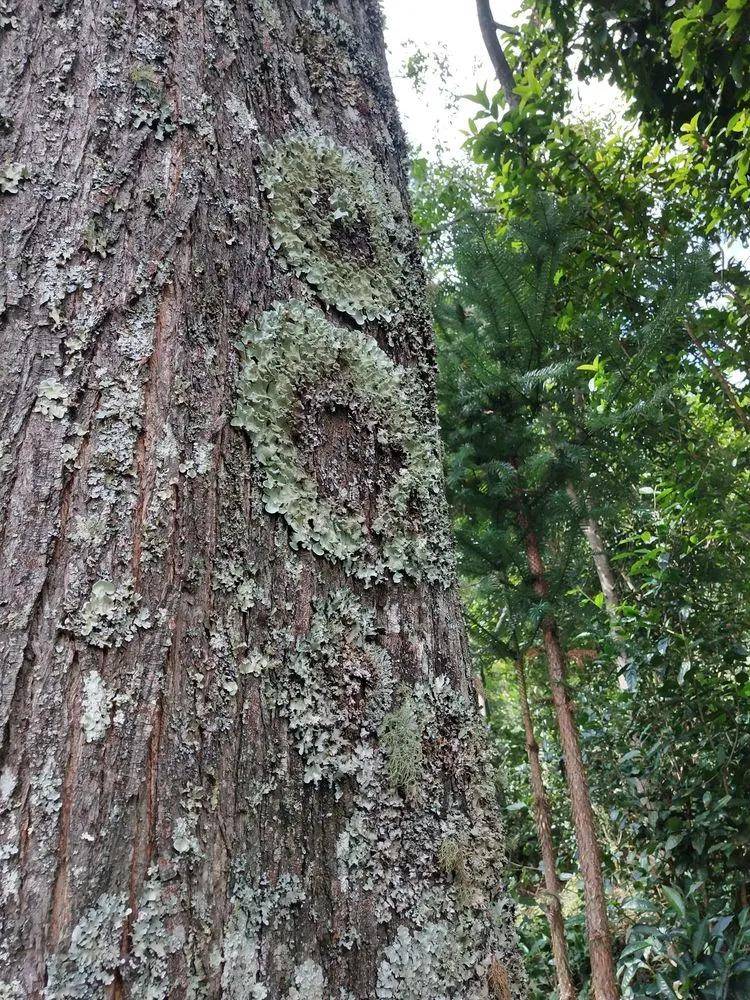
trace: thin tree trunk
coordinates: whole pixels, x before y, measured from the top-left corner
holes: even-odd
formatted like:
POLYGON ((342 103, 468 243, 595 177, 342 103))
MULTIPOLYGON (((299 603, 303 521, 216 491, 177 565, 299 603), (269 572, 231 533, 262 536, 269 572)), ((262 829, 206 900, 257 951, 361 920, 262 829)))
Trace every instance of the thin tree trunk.
POLYGON ((552 835, 551 810, 546 792, 528 697, 524 662, 522 652, 514 662, 517 677, 532 791, 534 813, 543 864, 546 893, 545 904, 549 926, 558 991, 560 1000, 574 1000, 577 996, 570 969, 565 938, 565 928, 560 899, 561 885, 557 875, 557 861, 552 835))
POLYGON ((486 997, 496 981, 515 999, 525 995, 510 906, 502 886, 502 842, 453 577, 437 446, 430 329, 416 244, 407 213, 405 152, 385 65, 379 8, 375 0, 252 0, 238 5, 216 0, 15 0, 0 36, 3 93, 2 242, 5 260, 0 337, 0 988, 2 997, 269 1000, 427 996, 486 997))
MULTIPOLYGON (((565 681, 565 661, 554 616, 547 614, 542 623, 542 627, 552 695, 565 765, 580 868, 583 881, 587 938, 591 965, 592 987, 596 1000, 618 1000, 620 994, 615 974, 602 871, 601 855, 585 769, 581 753, 576 721, 565 681)), ((518 522, 524 541, 529 569, 536 594, 544 600, 548 595, 548 585, 536 534, 522 505, 519 500, 518 522)))
POLYGON ((627 671, 630 662, 617 626, 617 617, 620 600, 616 579, 609 559, 607 547, 599 524, 581 501, 573 484, 569 482, 566 488, 574 509, 582 513, 581 522, 581 529, 589 547, 605 601, 605 606, 610 623, 610 634, 617 648, 618 684, 624 690, 628 689, 627 671))

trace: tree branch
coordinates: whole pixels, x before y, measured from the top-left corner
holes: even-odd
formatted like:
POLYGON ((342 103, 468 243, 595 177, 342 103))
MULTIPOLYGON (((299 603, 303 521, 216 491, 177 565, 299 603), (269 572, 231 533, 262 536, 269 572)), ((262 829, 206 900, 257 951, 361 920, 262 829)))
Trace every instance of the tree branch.
POLYGON ((496 75, 509 105, 513 109, 518 108, 520 101, 519 96, 514 92, 515 84, 513 74, 497 35, 498 28, 501 27, 495 20, 492 13, 490 0, 477 0, 477 12, 481 33, 496 75))

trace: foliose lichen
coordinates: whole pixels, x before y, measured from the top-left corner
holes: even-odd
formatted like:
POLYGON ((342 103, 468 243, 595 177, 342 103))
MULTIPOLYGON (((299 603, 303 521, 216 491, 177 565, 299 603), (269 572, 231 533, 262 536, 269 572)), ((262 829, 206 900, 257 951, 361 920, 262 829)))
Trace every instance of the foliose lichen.
POLYGON ((368 320, 391 320, 397 309, 397 293, 405 260, 402 244, 405 231, 403 206, 397 190, 378 174, 378 169, 369 155, 343 147, 321 133, 294 132, 267 149, 260 180, 271 206, 271 234, 275 248, 280 250, 294 272, 314 288, 326 303, 353 318, 359 325, 368 320))
POLYGON ((14 194, 18 193, 20 186, 24 180, 28 179, 29 175, 28 168, 23 164, 15 162, 9 162, 0 168, 0 193, 5 194, 14 194))
POLYGON ((458 995, 464 1000, 482 1000, 488 996, 486 983, 492 960, 487 954, 488 939, 486 918, 480 913, 467 910, 441 918, 433 897, 434 915, 415 927, 400 925, 393 940, 386 948, 379 967, 375 996, 380 1000, 451 1000, 458 995), (486 969, 482 977, 477 977, 477 969, 486 969))
MULTIPOLYGON (((347 590, 339 590, 317 604, 308 635, 299 641, 279 667, 275 688, 275 703, 280 715, 286 718, 293 744, 305 763, 303 782, 318 785, 322 780, 335 787, 348 776, 356 776, 363 766, 362 747, 358 747, 361 729, 374 731, 385 710, 368 721, 356 715, 356 726, 352 714, 359 711, 355 705, 348 712, 345 705, 347 684, 380 688, 383 703, 390 692, 391 670, 387 655, 375 641, 374 616, 347 590)), ((377 699, 370 697, 368 713, 378 712, 377 699)))
POLYGON ((69 401, 69 390, 61 383, 55 379, 44 379, 37 388, 37 397, 34 407, 34 411, 42 414, 50 420, 65 418, 69 401))
POLYGON ((133 639, 138 629, 148 629, 151 625, 150 611, 145 608, 139 608, 140 596, 134 592, 133 580, 126 580, 118 585, 109 580, 100 580, 93 584, 90 596, 77 613, 66 621, 66 628, 87 641, 90 645, 101 648, 113 647, 118 648, 133 639))
POLYGON ((200 856, 201 853, 200 844, 195 831, 197 820, 197 815, 189 815, 186 817, 179 817, 175 822, 172 837, 172 844, 176 853, 182 855, 187 855, 200 856))
POLYGON ((383 579, 388 571, 397 582, 405 575, 447 585, 452 579, 449 534, 443 497, 437 426, 424 416, 430 412, 418 382, 407 370, 396 363, 365 333, 330 323, 319 310, 295 299, 269 310, 244 331, 242 361, 233 425, 243 428, 253 440, 255 457, 262 470, 265 507, 269 513, 281 513, 291 531, 290 544, 345 563, 348 572, 368 582, 383 579), (366 527, 362 513, 348 507, 344 497, 339 507, 321 497, 315 478, 306 468, 303 454, 294 439, 294 407, 299 394, 336 379, 342 386, 342 398, 353 416, 376 431, 378 443, 404 458, 390 488, 382 491, 370 527, 366 527))
POLYGON ((323 970, 319 964, 310 959, 306 959, 295 971, 295 977, 294 986, 288 991, 286 1000, 325 1000, 325 994, 326 980, 323 970))
POLYGON ((283 873, 272 886, 265 877, 250 877, 240 869, 235 874, 230 916, 225 929, 221 957, 222 968, 221 983, 223 996, 245 1000, 270 1000, 269 991, 261 981, 260 956, 260 938, 264 928, 281 926, 306 897, 297 876, 283 873))
POLYGON ((80 1000, 84 998, 104 995, 106 987, 114 981, 116 971, 123 962, 120 954, 121 942, 121 925, 128 912, 124 896, 102 894, 94 905, 85 912, 73 930, 69 947, 65 954, 52 956, 47 963, 47 985, 43 995, 45 1000, 80 1000))
POLYGON ((131 967, 132 995, 147 1000, 166 1000, 170 992, 170 984, 168 976, 168 956, 180 950, 184 940, 184 928, 180 926, 172 931, 166 925, 176 909, 168 898, 158 874, 158 866, 152 866, 138 900, 137 915, 132 925, 131 936, 132 945, 129 963, 131 967))
POLYGON ((32 778, 32 806, 41 811, 44 816, 51 817, 56 815, 61 807, 61 791, 62 779, 59 773, 54 756, 49 754, 40 773, 32 778))

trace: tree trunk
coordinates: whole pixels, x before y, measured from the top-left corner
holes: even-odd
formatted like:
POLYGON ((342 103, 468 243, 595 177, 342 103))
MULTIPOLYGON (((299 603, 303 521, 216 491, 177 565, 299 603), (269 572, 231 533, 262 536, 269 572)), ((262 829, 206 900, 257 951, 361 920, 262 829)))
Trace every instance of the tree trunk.
POLYGON ((629 690, 628 669, 630 660, 624 648, 622 638, 617 627, 617 615, 620 601, 616 579, 610 562, 607 548, 598 522, 582 503, 572 483, 568 483, 566 489, 574 509, 581 514, 581 528, 591 553, 604 598, 605 605, 610 623, 610 635, 617 648, 618 684, 622 690, 629 690))
POLYGON ((1 179, 5 268, 0 469, 0 654, 0 995, 10 998, 333 998, 491 996, 497 982, 514 998, 524 994, 510 906, 501 883, 502 842, 452 573, 433 407, 432 344, 417 249, 407 215, 404 145, 385 68, 380 18, 375 0, 247 0, 121 0, 16 0, 0 35, 6 153, 1 179))
MULTIPOLYGON (((580 868, 584 887, 584 901, 593 993, 596 1000, 618 1000, 620 993, 616 979, 606 905, 600 851, 586 773, 581 754, 576 721, 565 681, 565 660, 554 617, 548 613, 542 623, 542 627, 553 701, 564 760, 580 868)), ((537 538, 524 507, 519 504, 518 523, 524 540, 529 568, 536 594, 543 600, 548 597, 548 585, 537 538)))
POLYGON ((556 854, 552 837, 551 811, 545 788, 531 712, 528 700, 523 654, 519 654, 515 664, 530 776, 534 813, 544 870, 545 889, 545 907, 548 919, 559 1000, 575 1000, 577 994, 573 983, 566 946, 564 922, 560 899, 561 885, 558 878, 556 854))

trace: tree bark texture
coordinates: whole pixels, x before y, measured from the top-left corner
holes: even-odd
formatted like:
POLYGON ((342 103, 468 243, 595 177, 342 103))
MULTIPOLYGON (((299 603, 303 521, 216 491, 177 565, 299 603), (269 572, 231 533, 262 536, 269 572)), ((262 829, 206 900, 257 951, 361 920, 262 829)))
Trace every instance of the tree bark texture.
POLYGON ((276 999, 477 998, 524 995, 510 906, 501 883, 502 838, 452 574, 433 400, 432 344, 419 261, 405 199, 404 147, 385 66, 379 9, 372 0, 137 0, 18 0, 0 10, 0 67, 5 95, 2 122, 2 440, 0 444, 0 737, 0 998, 276 999))
POLYGON ((544 782, 539 753, 527 691, 526 676, 523 654, 519 654, 515 662, 530 778, 534 814, 543 866, 545 887, 544 906, 547 914, 559 1000, 576 1000, 577 995, 569 965, 565 934, 565 927, 560 898, 561 886, 557 873, 557 861, 552 832, 551 810, 544 782))
MULTIPOLYGON (((579 863, 584 889, 584 901, 593 993, 596 1000, 617 1000, 620 996, 614 965, 602 871, 601 854, 585 768, 581 753, 576 721, 565 678, 565 659, 554 617, 548 613, 543 620, 542 628, 552 696, 565 766, 579 863)), ((536 594, 543 600, 548 597, 548 585, 537 536, 525 510, 520 505, 518 516, 519 526, 524 539, 529 569, 536 594)))

